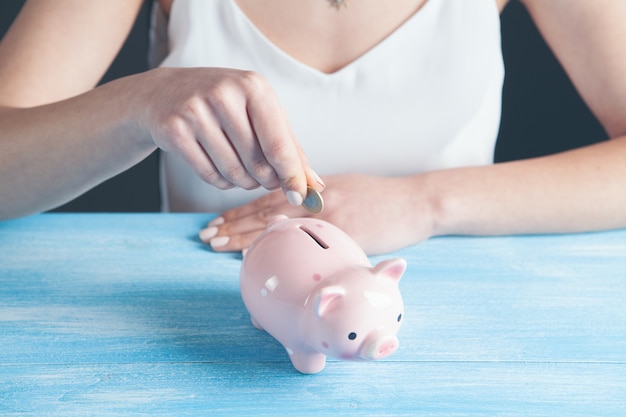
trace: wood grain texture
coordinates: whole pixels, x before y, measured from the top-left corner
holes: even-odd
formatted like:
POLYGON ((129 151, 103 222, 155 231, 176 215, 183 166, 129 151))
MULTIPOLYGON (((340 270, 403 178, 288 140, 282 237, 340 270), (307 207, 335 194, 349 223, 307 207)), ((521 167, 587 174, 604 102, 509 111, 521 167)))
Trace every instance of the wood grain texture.
POLYGON ((239 254, 215 254, 197 239, 197 232, 213 216, 199 214, 46 214, 0 223, 0 415, 16 416, 197 415, 579 415, 626 416, 626 231, 555 236, 528 236, 485 238, 450 237, 433 239, 387 256, 372 257, 372 263, 393 256, 405 257, 410 265, 400 284, 406 307, 398 352, 382 362, 366 363, 330 361, 320 374, 305 376, 295 372, 281 346, 268 335, 253 328, 238 292, 239 254))

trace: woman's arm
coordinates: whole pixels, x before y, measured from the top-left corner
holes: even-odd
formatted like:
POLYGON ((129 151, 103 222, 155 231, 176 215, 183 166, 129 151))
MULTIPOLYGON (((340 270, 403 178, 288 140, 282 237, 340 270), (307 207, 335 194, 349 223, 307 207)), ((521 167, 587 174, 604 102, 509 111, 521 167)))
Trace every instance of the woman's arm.
POLYGON ((609 141, 566 152, 544 157, 480 167, 434 172, 427 175, 431 190, 435 190, 433 199, 434 235, 457 234, 481 235, 572 232, 597 230, 626 227, 626 194, 623 189, 626 176, 626 135, 609 141))
POLYGON ((120 108, 109 104, 119 92, 113 85, 85 94, 95 86, 108 68, 127 36, 141 5, 141 0, 115 0, 96 2, 77 0, 55 1, 29 0, 25 5, 0 44, 0 170, 0 217, 13 217, 49 208, 62 203, 147 156, 154 148, 144 133, 140 135, 120 108))
POLYGON ((48 209, 67 201, 102 181, 132 166, 157 148, 176 153, 188 162, 202 179, 220 188, 254 188, 261 186, 270 189, 281 187, 292 204, 300 204, 308 183, 321 189, 307 163, 271 88, 265 79, 252 72, 215 68, 162 68, 122 78, 93 89, 110 64, 127 35, 141 5, 141 0, 84 1, 80 0, 53 1, 29 0, 0 45, 0 204, 0 218, 15 217, 48 209))
POLYGON ((454 172, 433 174, 438 184, 440 208, 437 233, 497 234, 506 233, 563 232, 605 229, 626 226, 626 194, 624 187, 626 180, 626 76, 626 26, 622 23, 626 17, 626 3, 620 0, 587 1, 583 0, 523 0, 544 37, 585 101, 611 137, 610 141, 563 153, 546 157, 454 172))
POLYGON ((40 0, 28 0, 0 43, 0 106, 17 107, 32 107, 57 101, 78 95, 92 89, 99 81, 112 62, 128 35, 141 6, 142 0, 115 0, 88 2, 77 0, 52 1, 40 0))
POLYGON ((608 133, 613 138, 626 134, 626 51, 624 47, 626 39, 626 26, 624 22, 626 15, 626 2, 619 0, 599 0, 595 1, 575 0, 522 0, 541 33, 582 97, 608 133))
MULTIPOLYGON (((342 176, 326 178, 327 188, 324 193, 326 208, 321 217, 337 225, 353 236, 369 254, 386 252, 416 243, 433 235, 460 234, 479 235, 570 232, 626 227, 626 75, 626 24, 626 2, 619 0, 525 0, 526 4, 544 36, 585 100, 613 139, 609 141, 570 151, 544 157, 485 166, 444 170, 401 178, 379 178, 359 176, 342 176)), ((267 219, 280 212, 293 216, 307 215, 299 209, 287 207, 274 197, 268 196, 241 208, 228 211, 199 235, 217 250, 237 250, 247 247, 263 228, 267 219)))
MULTIPOLYGON (((325 209, 319 217, 333 223, 351 235, 368 254, 379 254, 399 249, 437 235, 488 235, 573 232, 626 227, 626 193, 623 188, 626 177, 626 136, 563 153, 544 157, 485 166, 442 170, 406 177, 388 178, 353 175, 324 177, 327 187, 324 193, 325 209)), ((270 194, 242 207, 227 211, 200 232, 200 238, 218 251, 241 250, 248 247, 274 215, 283 214, 293 217, 310 215, 300 208, 286 206, 278 194, 270 194)))

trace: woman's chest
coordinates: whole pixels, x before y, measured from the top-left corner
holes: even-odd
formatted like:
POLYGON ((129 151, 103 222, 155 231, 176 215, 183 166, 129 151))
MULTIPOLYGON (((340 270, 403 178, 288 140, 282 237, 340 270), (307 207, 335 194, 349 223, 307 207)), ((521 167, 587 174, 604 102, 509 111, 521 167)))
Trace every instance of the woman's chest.
MULTIPOLYGON (((263 0, 226 0, 234 2, 236 6, 265 37, 285 53, 304 64, 324 73, 334 73, 359 58, 384 40, 420 10, 427 0, 405 0, 401 2, 382 2, 378 0, 345 0, 345 6, 335 7, 327 0, 263 0)), ((162 10, 169 16, 173 6, 174 0, 159 0, 162 10)))

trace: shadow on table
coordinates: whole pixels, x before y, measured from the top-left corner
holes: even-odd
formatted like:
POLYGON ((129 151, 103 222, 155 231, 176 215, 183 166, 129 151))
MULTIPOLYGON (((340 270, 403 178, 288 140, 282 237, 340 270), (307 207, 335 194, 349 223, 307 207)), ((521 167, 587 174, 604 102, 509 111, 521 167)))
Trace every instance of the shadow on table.
POLYGON ((247 363, 256 367, 261 365, 273 368, 282 368, 294 373, 286 353, 280 344, 268 334, 253 327, 238 291, 219 289, 173 289, 138 295, 133 301, 134 320, 141 320, 147 328, 149 338, 146 344, 150 350, 149 355, 176 362, 206 363, 212 366, 228 365, 230 372, 234 371, 233 363, 241 363, 244 369, 247 363))

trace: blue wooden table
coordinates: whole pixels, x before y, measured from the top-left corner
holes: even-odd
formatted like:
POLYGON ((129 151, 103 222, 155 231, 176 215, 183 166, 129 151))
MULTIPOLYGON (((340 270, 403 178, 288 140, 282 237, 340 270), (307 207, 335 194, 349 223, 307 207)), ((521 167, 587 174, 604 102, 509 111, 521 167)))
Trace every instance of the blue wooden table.
MULTIPOLYGON (((400 285, 406 306, 405 320, 399 334, 401 348, 385 361, 361 363, 330 361, 319 375, 300 375, 292 367, 282 347, 268 335, 253 328, 238 292, 239 254, 215 254, 196 238, 197 232, 212 216, 199 214, 46 214, 0 223, 0 416, 18 416, 246 415, 467 415, 626 416, 626 231, 556 236, 478 238, 458 237, 436 238, 393 254, 407 259, 409 267, 400 285)), ((373 262, 392 256, 373 257, 373 262)))

